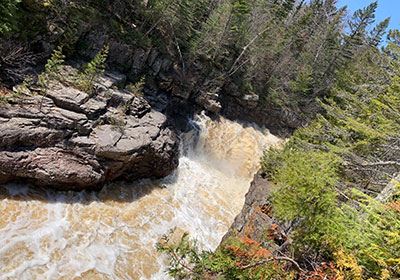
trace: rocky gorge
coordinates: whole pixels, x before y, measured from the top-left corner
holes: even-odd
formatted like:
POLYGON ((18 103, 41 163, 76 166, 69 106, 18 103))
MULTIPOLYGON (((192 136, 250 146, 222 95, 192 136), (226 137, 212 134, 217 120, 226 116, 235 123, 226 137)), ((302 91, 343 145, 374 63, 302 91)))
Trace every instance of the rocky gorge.
MULTIPOLYGON (((202 127, 198 133, 204 133, 210 130, 210 142, 215 141, 219 145, 196 153, 206 153, 207 163, 213 165, 214 157, 207 154, 223 151, 217 162, 222 161, 224 165, 229 166, 227 175, 214 174, 218 180, 207 183, 209 190, 202 190, 203 184, 192 186, 211 195, 207 200, 201 199, 201 205, 191 202, 197 207, 206 207, 202 220, 208 219, 222 210, 225 214, 211 224, 218 225, 218 229, 206 239, 205 246, 216 246, 233 219, 234 215, 241 207, 243 196, 249 186, 249 179, 256 170, 259 156, 252 157, 254 153, 260 154, 264 145, 270 145, 278 140, 261 140, 263 131, 254 130, 252 138, 242 134, 247 125, 231 124, 223 119, 224 111, 232 119, 240 118, 255 109, 255 101, 251 98, 240 96, 233 92, 231 96, 238 103, 227 103, 225 107, 222 93, 225 87, 222 83, 216 90, 207 90, 197 84, 211 82, 193 76, 191 81, 183 83, 179 73, 179 63, 155 50, 117 51, 122 47, 106 37, 105 43, 89 33, 87 41, 91 43, 92 53, 82 51, 76 58, 67 62, 61 67, 58 79, 51 79, 46 86, 45 93, 36 85, 16 84, 10 91, 19 96, 0 108, 0 184, 12 183, 29 184, 46 189, 83 191, 82 195, 92 190, 103 192, 115 188, 114 192, 120 192, 119 185, 145 178, 156 179, 166 177, 167 182, 187 168, 186 163, 178 169, 178 161, 186 160, 182 148, 182 139, 199 129, 191 120, 203 110, 221 127, 214 131, 210 128, 202 127), (110 46, 106 72, 96 79, 92 92, 88 93, 77 87, 70 80, 79 70, 105 44, 110 46), (130 86, 143 74, 153 77, 139 92, 132 90, 130 86), (235 164, 245 160, 253 163, 248 167, 244 166, 245 174, 235 168, 235 164), (228 184, 239 185, 236 196, 226 196, 225 191, 232 187, 228 184), (225 200, 219 201, 221 195, 236 202, 228 208, 225 200), (126 65, 125 72, 119 72, 118 62, 126 65), (255 146, 247 147, 247 143, 253 143, 258 137, 255 146), (221 209, 216 212, 207 209, 221 209), (220 185, 226 188, 219 191, 220 185), (235 145, 241 148, 236 151, 235 145)), ((157 267, 133 270, 136 275, 146 275, 147 279, 164 279, 164 264, 158 263, 157 267), (152 275, 159 269, 158 276, 152 275)), ((162 206, 169 211, 169 216, 180 215, 179 207, 188 207, 186 200, 179 200, 171 205, 162 206)), ((146 267, 158 257, 153 251, 148 258, 140 261, 146 267)), ((136 233, 131 233, 133 245, 142 240, 136 233)), ((178 223, 178 227, 196 234, 191 228, 178 223)), ((182 180, 187 180, 185 173, 174 183, 180 185, 182 180)), ((194 133, 192 146, 199 146, 194 133)), ((142 217, 137 220, 145 219, 149 215, 141 212, 142 217)), ((234 222, 238 228, 241 222, 246 223, 242 220, 234 222)), ((136 187, 129 191, 136 192, 142 188, 136 187)), ((245 207, 243 213, 254 211, 245 207)), ((199 176, 194 169, 192 176, 199 176)), ((160 237, 158 232, 152 240, 160 237)), ((152 194, 147 199, 154 199, 152 194)), ((200 226, 207 228, 206 223, 200 226)), ((188 188, 188 195, 192 190, 188 188)), ((157 227, 152 225, 156 232, 157 227)))
POLYGON ((0 241, 0 280, 25 279, 250 279, 304 280, 309 279, 399 279, 400 186, 399 182, 400 132, 400 30, 391 29, 391 18, 382 19, 377 0, 355 11, 336 0, 295 1, 194 0, 1 0, 0 5, 0 241))
MULTIPOLYGON (((178 164, 178 134, 189 129, 188 122, 193 116, 203 110, 216 117, 221 115, 234 120, 242 120, 263 125, 268 124, 271 131, 281 135, 287 135, 297 126, 301 125, 301 121, 289 120, 290 116, 283 116, 280 110, 258 106, 258 97, 252 94, 242 95, 230 83, 218 82, 203 77, 197 68, 183 69, 174 53, 162 53, 156 48, 145 49, 141 47, 135 48, 97 29, 89 31, 78 39, 77 45, 85 44, 85 49, 79 49, 62 74, 68 76, 97 54, 105 45, 109 47, 109 53, 106 64, 109 70, 95 83, 95 94, 90 95, 72 86, 52 81, 44 97, 36 94, 40 91, 36 87, 22 90, 23 96, 17 103, 0 107, 1 127, 1 158, 0 182, 6 182, 21 179, 26 179, 35 184, 75 190, 95 187, 118 178, 151 178, 164 177, 172 172, 178 164), (138 81, 141 76, 151 77, 145 84, 141 93, 135 96, 124 87, 138 81)), ((2 51, 9 56, 3 65, 0 75, 5 82, 14 85, 14 93, 19 90, 18 82, 23 77, 40 74, 44 57, 49 57, 53 42, 61 35, 50 33, 34 42, 2 41, 2 51), (19 47, 20 53, 11 52, 14 47, 19 47), (8 69, 13 65, 19 65, 20 69, 8 69), (20 60, 28 55, 31 59, 24 61, 20 60)))
MULTIPOLYGON (((7 186, 2 189, 5 218, 18 221, 11 230, 2 232, 10 245, 1 252, 5 257, 12 253, 16 235, 29 236, 26 232, 21 232, 18 223, 47 211, 53 214, 35 224, 51 242, 44 257, 37 252, 30 254, 43 261, 47 278, 78 274, 86 280, 99 275, 116 279, 165 279, 165 263, 154 249, 154 245, 164 233, 174 227, 192 233, 206 249, 215 250, 225 232, 224 241, 231 236, 245 236, 262 241, 265 229, 276 223, 271 213, 268 200, 271 184, 259 173, 251 180, 258 167, 263 148, 277 145, 279 141, 264 128, 279 136, 289 136, 297 128, 308 122, 308 115, 315 113, 310 105, 296 111, 261 99, 259 94, 241 84, 241 77, 231 77, 227 67, 200 56, 194 59, 181 53, 182 42, 177 39, 175 34, 157 21, 148 30, 158 29, 151 42, 137 32, 136 24, 126 19, 134 9, 124 9, 119 1, 111 1, 105 9, 77 4, 72 1, 64 1, 50 13, 33 1, 23 1, 23 9, 36 11, 44 17, 35 20, 40 31, 32 30, 23 39, 14 37, 0 38, 0 79, 2 96, 18 94, 17 98, 0 107, 0 184, 7 186), (92 92, 88 93, 65 80, 90 62, 106 45, 108 49, 108 55, 104 65, 106 70, 94 83, 92 92), (45 91, 37 87, 38 77, 58 46, 62 46, 67 59, 60 74, 62 78, 48 81, 45 91), (25 207, 23 213, 14 217, 11 209, 25 207), (140 91, 129 90, 143 79, 144 83, 140 91), (75 251, 79 252, 82 265, 74 263, 75 251), (60 203, 37 206, 41 200, 60 203), (23 83, 31 76, 34 83, 26 87, 23 83), (58 249, 62 251, 62 257, 53 256, 58 249), (55 232, 47 226, 58 224, 55 232), (31 184, 36 187, 25 189, 24 184, 31 184), (187 134, 193 138, 187 146, 187 134), (249 188, 243 208, 244 195, 249 188), (52 189, 63 191, 60 195, 52 189), (201 120, 194 121, 201 114, 201 120), (239 213, 232 225, 233 218, 239 213)), ((31 278, 37 275, 35 264, 22 274, 3 263, 3 274, 31 278)), ((286 240, 285 231, 279 227, 275 242, 280 247, 286 240)), ((26 238, 24 247, 43 242, 40 236, 26 238)), ((15 251, 22 255, 31 251, 23 249, 15 251)))

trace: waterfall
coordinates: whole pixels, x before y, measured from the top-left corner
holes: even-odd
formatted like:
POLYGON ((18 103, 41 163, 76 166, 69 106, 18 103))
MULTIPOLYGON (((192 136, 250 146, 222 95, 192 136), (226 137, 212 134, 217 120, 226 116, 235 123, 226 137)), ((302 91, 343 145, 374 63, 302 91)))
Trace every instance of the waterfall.
POLYGON ((155 250, 155 244, 170 228, 176 228, 177 233, 188 232, 192 238, 196 238, 203 249, 215 249, 236 215, 240 212, 253 175, 258 170, 263 148, 280 145, 280 140, 266 130, 250 124, 241 124, 221 118, 217 121, 213 121, 204 115, 199 115, 192 121, 193 129, 188 133, 181 135, 181 155, 178 169, 172 175, 160 180, 142 180, 134 182, 116 182, 105 186, 101 191, 61 192, 22 185, 8 184, 0 188, 0 279, 168 279, 165 273, 166 259, 155 250))

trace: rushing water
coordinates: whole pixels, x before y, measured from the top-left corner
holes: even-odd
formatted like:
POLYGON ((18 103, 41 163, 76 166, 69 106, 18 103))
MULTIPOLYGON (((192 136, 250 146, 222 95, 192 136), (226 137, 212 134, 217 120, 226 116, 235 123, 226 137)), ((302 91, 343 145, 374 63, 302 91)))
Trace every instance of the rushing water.
POLYGON ((189 232, 193 238, 197 238, 203 249, 214 249, 241 209, 250 182, 257 169, 263 147, 268 147, 279 144, 279 139, 268 132, 255 126, 245 126, 223 119, 217 122, 213 121, 202 115, 194 123, 195 129, 182 137, 181 155, 179 167, 173 175, 161 180, 143 180, 139 182, 110 184, 98 192, 57 192, 18 185, 0 186, 0 280, 7 279, 166 279, 165 270, 166 260, 155 251, 155 243, 170 229, 176 227, 178 232, 189 232))

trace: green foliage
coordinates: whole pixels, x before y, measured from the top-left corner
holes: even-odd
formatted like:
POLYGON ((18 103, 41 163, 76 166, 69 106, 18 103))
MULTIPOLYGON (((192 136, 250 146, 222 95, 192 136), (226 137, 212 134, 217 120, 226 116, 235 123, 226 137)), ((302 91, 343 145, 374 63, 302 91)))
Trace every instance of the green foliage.
POLYGON ((375 17, 374 13, 377 8, 378 4, 378 2, 377 1, 370 3, 367 7, 358 10, 354 12, 352 19, 349 23, 349 24, 352 34, 360 34, 365 31, 365 29, 369 24, 373 23, 375 17))
POLYGON ((237 42, 237 47, 244 46, 244 43, 249 34, 247 31, 249 22, 248 17, 251 10, 250 2, 243 0, 233 0, 232 3, 232 24, 230 29, 231 35, 231 40, 237 42))
POLYGON ((22 84, 23 85, 18 86, 16 90, 16 94, 19 96, 25 95, 29 95, 30 93, 29 87, 33 85, 34 84, 33 79, 31 76, 27 76, 29 77, 25 78, 22 84))
MULTIPOLYGON (((155 46, 158 52, 180 61, 179 67, 190 66, 194 73, 205 76, 215 84, 206 84, 207 90, 218 87, 221 80, 228 86, 234 84, 240 93, 254 92, 260 96, 261 104, 279 108, 284 112, 290 112, 290 119, 304 119, 305 112, 323 112, 309 126, 299 129, 283 149, 266 152, 263 158, 262 167, 276 185, 271 198, 275 215, 282 221, 292 224, 296 255, 312 251, 330 260, 336 261, 338 270, 350 279, 392 279, 399 278, 399 222, 396 197, 386 205, 373 198, 398 170, 400 127, 400 32, 392 29, 388 35, 388 45, 383 48, 384 55, 377 50, 389 22, 388 18, 372 28, 377 1, 355 12, 349 20, 345 20, 346 8, 338 9, 335 0, 296 1, 292 0, 220 0, 91 1, 75 1, 43 0, 24 1, 24 9, 20 9, 21 0, 2 0, 0 4, 0 36, 14 35, 21 39, 36 38, 38 34, 55 37, 61 27, 64 31, 57 41, 67 44, 65 53, 72 55, 82 34, 93 27, 104 25, 105 20, 109 23, 105 29, 110 38, 148 49, 155 46), (21 26, 27 27, 16 33, 21 26)), ((177 243, 171 243, 167 236, 157 247, 170 257, 170 275, 179 278, 203 279, 208 275, 220 276, 226 279, 248 279, 255 278, 286 279, 272 263, 248 270, 240 268, 257 260, 248 256, 250 246, 237 241, 214 252, 201 252, 196 243, 185 234, 177 243)), ((75 78, 75 85, 89 94, 93 92, 96 79, 104 72, 109 49, 105 46, 75 78)), ((37 83, 44 93, 51 79, 68 82, 59 74, 65 58, 61 47, 55 49, 37 83)), ((16 94, 0 94, 0 102, 13 102, 23 94, 23 88, 29 86, 27 80, 16 94)), ((127 87, 134 95, 141 95, 144 82, 142 78, 138 83, 127 87)), ((115 127, 122 129, 124 120, 118 114, 106 120, 115 127)), ((4 64, 5 58, 0 53, 0 62, 4 64)), ((16 62, 7 57, 12 65, 16 62)))
POLYGON ((54 78, 58 77, 59 73, 59 71, 63 63, 64 63, 65 57, 62 53, 62 47, 60 46, 54 50, 52 55, 50 59, 47 62, 45 66, 45 72, 49 77, 54 78))
POLYGON ((40 87, 41 91, 45 94, 47 88, 51 80, 60 81, 61 83, 65 83, 69 84, 72 80, 76 87, 88 93, 92 93, 93 89, 94 83, 99 76, 104 72, 105 68, 104 64, 107 58, 108 52, 108 47, 106 47, 99 52, 94 58, 94 59, 87 64, 82 72, 71 75, 73 76, 67 75, 68 76, 61 75, 61 71, 64 62, 65 56, 62 52, 62 47, 60 46, 54 50, 51 57, 47 62, 45 66, 45 71, 41 73, 38 77, 37 85, 40 87))
POLYGON ((139 81, 134 84, 130 84, 126 86, 126 89, 132 93, 135 96, 143 97, 143 90, 145 83, 145 77, 142 77, 139 81))
POLYGON ((324 237, 328 233, 331 226, 332 219, 335 215, 336 207, 336 194, 334 190, 338 180, 337 170, 338 162, 338 158, 330 153, 307 151, 296 151, 286 149, 282 154, 277 155, 277 151, 265 154, 264 161, 271 161, 270 166, 276 164, 278 155, 280 164, 272 173, 273 180, 278 183, 273 194, 273 201, 275 215, 283 221, 297 221, 298 227, 295 236, 297 242, 303 245, 311 246, 313 248, 320 248, 324 241, 324 237))
POLYGON ((109 50, 109 46, 106 46, 94 57, 92 61, 89 62, 84 71, 84 73, 89 80, 92 81, 96 79, 97 77, 103 73, 105 69, 105 65, 104 64, 107 58, 109 50))
POLYGON ((398 56, 399 50, 395 41, 396 33, 391 31, 390 36, 394 37, 387 56, 373 49, 365 52, 364 56, 357 58, 341 72, 329 98, 318 102, 325 112, 309 125, 296 131, 283 150, 269 150, 263 157, 262 167, 276 185, 272 198, 275 215, 282 220, 297 225, 292 233, 297 254, 313 251, 336 263, 335 272, 346 279, 396 279, 400 278, 399 263, 399 224, 400 207, 395 194, 390 198, 388 203, 383 203, 374 197, 391 179, 392 175, 398 173, 400 164, 398 161, 400 121, 400 79, 398 73, 398 64, 390 59, 398 56))
POLYGON ((211 12, 208 18, 204 23, 202 27, 202 31, 192 44, 191 55, 200 56, 205 56, 213 60, 218 57, 219 53, 223 47, 222 44, 226 39, 228 34, 228 30, 231 19, 232 9, 232 4, 228 1, 223 1, 216 9, 211 12))
POLYGON ((170 239, 175 230, 171 230, 168 234, 163 236, 162 241, 156 244, 156 247, 158 251, 165 254, 169 257, 170 265, 168 269, 168 274, 176 279, 187 279, 190 275, 190 279, 202 279, 201 277, 205 271, 205 265, 206 259, 210 256, 209 252, 200 252, 196 242, 189 239, 189 235, 186 233, 184 233, 178 242, 172 243, 170 239))
MULTIPOLYGON (((337 9, 335 1, 305 1, 283 0, 275 1, 253 0, 223 0, 219 1, 205 0, 195 1, 191 0, 117 1, 66 1, 54 0, 48 1, 35 0, 24 2, 23 17, 15 17, 19 26, 28 27, 17 34, 22 38, 35 38, 39 34, 55 36, 60 33, 57 41, 64 46, 64 54, 74 55, 78 48, 85 48, 86 41, 79 40, 86 31, 99 26, 105 26, 105 32, 114 40, 119 40, 135 47, 146 49, 155 48, 161 53, 171 55, 176 62, 178 60, 185 81, 185 67, 206 76, 216 84, 203 85, 212 88, 223 80, 228 84, 249 84, 255 94, 259 94, 259 99, 287 111, 291 111, 297 119, 305 119, 302 108, 306 103, 318 107, 313 101, 315 97, 328 96, 339 71, 357 55, 361 55, 367 47, 375 47, 381 40, 388 22, 387 20, 377 25, 369 35, 366 31, 373 21, 376 2, 357 12, 349 22, 345 21, 345 9, 337 9)), ((91 93, 96 65, 90 65, 88 71, 80 77, 79 87, 91 93), (89 73, 91 67, 94 73, 89 73)), ((12 4, 16 1, 5 0, 0 5, 12 4)), ((120 70, 127 71, 127 65, 117 65, 120 70)), ((240 93, 245 93, 245 87, 239 87, 240 93)))
POLYGON ((382 40, 390 21, 390 18, 387 18, 381 22, 370 32, 369 45, 375 47, 377 47, 382 41, 382 40))
POLYGON ((30 92, 29 87, 33 85, 33 81, 32 77, 27 77, 23 82, 22 84, 15 87, 12 92, 7 91, 7 90, 0 88, 0 107, 5 106, 8 104, 12 103, 21 102, 23 101, 25 96, 31 95, 31 90, 30 92))
POLYGON ((1 89, 0 87, 0 107, 3 107, 9 105, 10 103, 14 103, 20 100, 21 96, 23 96, 24 92, 18 88, 17 91, 18 92, 10 92, 4 89, 1 89))
POLYGON ((123 128, 124 128, 126 123, 122 117, 121 114, 112 114, 114 115, 110 115, 107 121, 107 123, 111 124, 113 127, 114 128, 123 132, 123 128))
POLYGON ((60 71, 61 67, 64 62, 65 57, 62 53, 62 47, 60 46, 53 50, 53 52, 51 58, 47 60, 47 62, 45 66, 45 71, 41 73, 38 77, 37 85, 40 87, 42 93, 45 94, 46 90, 51 79, 57 79, 55 80, 61 79, 60 75, 60 71))
POLYGON ((21 0, 2 0, 0 3, 0 36, 5 35, 13 31, 17 31, 18 19, 19 15, 18 12, 20 8, 20 4, 21 0))
POLYGON ((101 50, 99 52, 87 65, 84 69, 82 73, 79 74, 77 81, 77 87, 89 94, 92 93, 93 89, 94 83, 99 76, 104 73, 105 69, 105 61, 107 60, 109 49, 108 45, 101 50))
POLYGON ((157 250, 167 256, 170 263, 167 273, 175 279, 196 279, 200 280, 212 277, 217 277, 217 279, 236 280, 261 279, 269 279, 290 280, 294 279, 294 273, 286 271, 285 266, 269 258, 271 252, 261 247, 259 243, 253 240, 246 238, 242 240, 235 238, 231 238, 228 240, 214 252, 205 251, 201 251, 198 246, 196 241, 190 239, 188 234, 184 233, 179 239, 173 239, 174 229, 167 234, 163 236, 162 241, 156 244, 157 250), (269 261, 252 266, 255 262, 268 259, 269 261))
POLYGON ((364 268, 365 274, 374 279, 397 279, 400 275, 400 271, 399 267, 400 261, 400 221, 399 202, 394 199, 390 204, 385 205, 373 198, 353 189, 352 194, 353 202, 357 201, 358 208, 351 207, 350 203, 345 205, 340 209, 341 213, 339 221, 344 225, 345 231, 338 232, 332 237, 337 238, 336 243, 347 251, 355 255, 359 265, 364 268))
POLYGON ((60 46, 54 50, 51 57, 47 62, 45 66, 45 71, 41 73, 38 77, 37 85, 39 86, 43 94, 45 94, 50 82, 52 81, 58 81, 62 83, 75 86, 79 89, 84 91, 89 94, 93 92, 94 84, 96 80, 105 70, 105 66, 104 64, 107 58, 108 52, 108 47, 106 47, 97 54, 92 61, 91 61, 84 67, 83 71, 71 74, 65 73, 61 76, 61 72, 63 65, 65 57, 62 52, 62 47, 60 46))
POLYGON ((295 81, 288 82, 291 88, 294 92, 302 93, 302 94, 306 95, 310 93, 312 89, 312 83, 313 79, 312 75, 312 71, 311 67, 305 67, 305 69, 302 69, 298 74, 295 81))

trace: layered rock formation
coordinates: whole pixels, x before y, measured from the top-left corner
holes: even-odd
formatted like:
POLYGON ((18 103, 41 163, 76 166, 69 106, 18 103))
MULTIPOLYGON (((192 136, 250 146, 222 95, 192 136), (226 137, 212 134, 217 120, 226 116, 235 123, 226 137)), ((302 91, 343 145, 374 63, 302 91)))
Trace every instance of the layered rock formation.
POLYGON ((178 140, 165 115, 152 109, 146 100, 140 96, 134 96, 131 92, 117 89, 116 85, 124 83, 125 75, 109 73, 104 75, 97 86, 96 94, 90 95, 75 88, 65 86, 60 83, 52 83, 47 90, 45 96, 32 94, 20 99, 17 104, 0 108, 0 183, 21 179, 40 185, 76 190, 101 186, 102 183, 119 178, 136 179, 146 177, 163 177, 171 173, 178 166, 178 140))
POLYGON ((221 244, 230 237, 247 237, 257 241, 265 245, 265 241, 268 240, 274 241, 266 245, 271 248, 275 247, 277 248, 281 247, 287 240, 284 228, 280 226, 274 218, 269 200, 269 195, 271 191, 272 185, 263 175, 260 170, 255 176, 246 195, 244 205, 240 213, 236 217, 228 232, 225 235, 222 240, 221 244))

